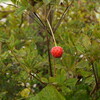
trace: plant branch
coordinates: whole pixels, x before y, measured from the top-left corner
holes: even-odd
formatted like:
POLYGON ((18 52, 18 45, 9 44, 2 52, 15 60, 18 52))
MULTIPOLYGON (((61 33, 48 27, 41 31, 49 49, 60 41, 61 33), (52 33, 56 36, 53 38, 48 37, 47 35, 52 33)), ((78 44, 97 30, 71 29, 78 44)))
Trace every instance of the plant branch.
POLYGON ((95 69, 93 62, 91 63, 93 72, 95 79, 97 89, 98 87, 98 79, 96 74, 95 69))
POLYGON ((43 22, 37 14, 36 12, 32 13, 34 14, 39 21, 40 21, 44 28, 46 27, 43 22))
POLYGON ((38 23, 38 25, 40 25, 42 29, 42 28, 46 31, 51 35, 51 32, 48 29, 46 29, 47 28, 40 18, 36 13, 33 13, 33 16, 29 14, 30 17, 33 19, 38 23), (35 16, 39 20, 39 22, 35 18, 32 17, 35 16), (39 22, 41 22, 39 23, 39 22), (40 23, 41 23, 41 24, 40 23), (46 29, 46 30, 45 30, 46 29))
POLYGON ((54 34, 51 26, 48 19, 46 19, 49 26, 50 30, 52 34, 53 39, 55 44, 56 47, 57 45, 54 34))
POLYGON ((48 34, 47 35, 47 42, 48 54, 48 59, 50 71, 50 76, 52 77, 53 76, 51 63, 50 50, 50 40, 48 34))
POLYGON ((29 74, 32 76, 41 83, 45 85, 46 85, 48 84, 43 82, 34 75, 31 73, 29 74))
POLYGON ((55 33, 57 29, 60 25, 67 12, 68 12, 74 1, 75 0, 73 0, 69 6, 68 5, 61 17, 57 24, 55 26, 53 30, 54 32, 55 33))
POLYGON ((96 83, 94 87, 93 86, 93 90, 90 92, 90 96, 91 95, 96 92, 94 91, 97 91, 98 87, 98 79, 96 74, 95 69, 93 62, 91 62, 92 67, 94 76, 95 78, 95 83, 96 83))
MULTIPOLYGON (((53 72, 52 72, 51 56, 50 56, 50 38, 49 35, 47 34, 48 62, 49 62, 49 72, 50 72, 50 76, 53 77, 53 72)), ((46 6, 46 10, 45 10, 45 24, 47 24, 46 19, 48 19, 48 17, 51 17, 50 11, 51 11, 51 6, 49 5, 49 8, 47 8, 47 6, 46 6)), ((52 20, 49 20, 51 24, 52 23, 52 20)), ((45 27, 47 31, 47 27, 45 27)), ((50 32, 50 33, 52 33, 50 32)), ((52 34, 51 34, 52 35, 52 34)))

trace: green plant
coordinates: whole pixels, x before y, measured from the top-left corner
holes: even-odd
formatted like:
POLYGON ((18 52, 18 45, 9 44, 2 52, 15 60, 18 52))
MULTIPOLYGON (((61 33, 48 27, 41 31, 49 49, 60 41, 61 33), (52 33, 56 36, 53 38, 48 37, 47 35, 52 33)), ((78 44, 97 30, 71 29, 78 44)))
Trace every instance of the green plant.
POLYGON ((12 4, 7 4, 7 7, 0 6, 0 100, 19 100, 23 99, 28 100, 99 100, 100 98, 100 39, 100 19, 98 16, 99 12, 99 7, 100 5, 98 0, 64 0, 61 3, 60 0, 33 0, 36 3, 32 3, 32 0, 12 0, 12 4), (64 49, 64 53, 61 58, 57 59, 51 56, 50 52, 51 48, 59 45, 64 49))

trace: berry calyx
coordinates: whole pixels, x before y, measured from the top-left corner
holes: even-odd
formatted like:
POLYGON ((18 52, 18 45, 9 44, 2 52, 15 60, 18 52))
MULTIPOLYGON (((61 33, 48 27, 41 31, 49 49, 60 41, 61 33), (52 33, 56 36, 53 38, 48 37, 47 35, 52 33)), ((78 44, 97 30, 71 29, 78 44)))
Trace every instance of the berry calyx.
POLYGON ((59 46, 56 46, 52 48, 51 51, 50 51, 53 57, 58 58, 62 57, 63 52, 64 52, 63 48, 59 46))

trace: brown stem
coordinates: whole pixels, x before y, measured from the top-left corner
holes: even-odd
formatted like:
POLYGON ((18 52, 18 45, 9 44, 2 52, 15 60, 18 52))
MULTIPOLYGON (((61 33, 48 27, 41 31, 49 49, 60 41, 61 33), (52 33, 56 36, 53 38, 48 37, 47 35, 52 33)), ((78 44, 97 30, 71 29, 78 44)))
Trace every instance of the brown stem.
POLYGON ((92 61, 91 65, 92 65, 93 72, 95 79, 96 84, 96 88, 98 88, 98 79, 95 71, 95 67, 92 61))
POLYGON ((20 22, 19 27, 20 29, 22 25, 24 20, 23 17, 24 17, 22 13, 21 18, 21 24, 20 22))
MULTIPOLYGON (((51 62, 50 51, 50 38, 47 33, 47 43, 48 53, 48 57, 49 67, 50 75, 52 78, 53 75, 51 62)), ((49 8, 46 8, 46 14, 45 12, 46 20, 47 18, 51 25, 52 23, 51 16, 52 16, 50 12, 51 12, 51 6, 49 4, 49 8), (48 19, 47 17, 48 14, 48 19), (49 15, 48 13, 49 11, 49 15)), ((47 31, 47 26, 46 29, 47 31)), ((50 33, 52 34, 51 31, 50 33)))
POLYGON ((49 64, 50 76, 52 77, 53 76, 51 63, 50 50, 50 40, 48 34, 47 35, 47 41, 48 53, 48 60, 49 64))
POLYGON ((56 70, 55 59, 54 60, 54 75, 56 78, 56 70))
POLYGON ((57 24, 55 26, 53 32, 54 30, 54 34, 55 33, 57 29, 60 25, 66 14, 69 10, 69 9, 72 5, 74 1, 75 0, 73 0, 69 6, 68 5, 61 17, 57 24))
POLYGON ((47 28, 40 18, 36 13, 33 13, 33 16, 32 15, 28 15, 36 21, 38 25, 41 26, 41 28, 42 28, 46 31, 51 35, 51 32, 47 28), (33 16, 35 16, 40 21, 38 22, 33 16), (40 23, 39 22, 40 22, 40 23), (41 24, 40 24, 41 23, 41 24))
POLYGON ((32 13, 34 14, 39 21, 40 21, 44 28, 46 27, 43 22, 37 14, 36 12, 32 13))
POLYGON ((95 93, 98 89, 98 79, 96 74, 95 69, 93 62, 91 62, 92 67, 94 76, 95 78, 95 83, 96 83, 94 87, 93 88, 93 89, 90 94, 91 95, 95 93))
POLYGON ((41 83, 45 85, 46 85, 48 84, 43 82, 34 75, 31 73, 29 74, 32 76, 41 83))

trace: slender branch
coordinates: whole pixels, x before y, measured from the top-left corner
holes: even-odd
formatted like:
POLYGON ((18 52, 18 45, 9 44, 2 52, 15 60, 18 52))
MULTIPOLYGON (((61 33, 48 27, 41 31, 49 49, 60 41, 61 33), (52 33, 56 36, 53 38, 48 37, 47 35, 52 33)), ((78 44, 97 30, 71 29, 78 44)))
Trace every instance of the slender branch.
POLYGON ((47 32, 51 35, 50 31, 48 30, 46 26, 40 18, 39 15, 38 16, 36 12, 35 12, 33 13, 38 20, 39 20, 42 25, 44 29, 46 29, 47 32))
POLYGON ((55 63, 55 59, 53 59, 54 63, 54 75, 56 78, 56 73, 57 69, 55 63))
POLYGON ((35 14, 33 14, 33 16, 29 14, 30 17, 33 19, 38 23, 38 25, 40 25, 42 29, 42 28, 46 31, 51 35, 51 33, 44 24, 38 15, 36 13, 35 14), (35 18, 32 17, 35 16, 39 20, 39 22, 35 18), (41 22, 39 23, 39 22, 41 22), (40 23, 42 23, 40 24, 40 23), (41 25, 42 24, 42 25, 41 25), (45 30, 46 29, 46 30, 45 30))
POLYGON ((45 85, 46 85, 48 84, 43 82, 34 75, 31 73, 29 74, 32 76, 41 83, 45 85))
POLYGON ((91 64, 92 66, 93 72, 95 79, 97 89, 98 87, 98 79, 96 74, 95 69, 93 62, 91 64))
POLYGON ((53 30, 54 32, 55 33, 57 29, 60 25, 67 12, 68 12, 74 1, 75 0, 73 0, 69 6, 68 5, 61 17, 57 24, 55 26, 53 30))
POLYGON ((95 84, 91 92, 90 91, 90 96, 95 93, 97 86, 96 88, 96 84, 95 84))
POLYGON ((41 23, 43 26, 44 27, 46 27, 43 22, 40 18, 36 13, 36 12, 33 13, 41 23))
POLYGON ((48 59, 50 71, 50 76, 52 77, 53 76, 51 63, 50 50, 50 40, 48 34, 47 35, 47 41, 48 53, 48 59))
POLYGON ((30 17, 35 20, 38 25, 40 25, 44 30, 44 28, 33 16, 29 14, 29 18, 30 17))
POLYGON ((23 13, 21 16, 21 24, 20 22, 19 27, 20 29, 22 25, 24 20, 23 19, 23 13))
POLYGON ((57 45, 54 34, 51 26, 48 20, 49 19, 46 19, 49 26, 50 30, 52 34, 53 39, 54 41, 56 47, 57 45))
MULTIPOLYGON (((49 72, 50 72, 50 76, 52 77, 53 76, 53 72, 52 72, 51 56, 50 56, 50 38, 49 35, 47 34, 48 63, 49 62, 49 72)), ((49 16, 50 18, 51 14, 50 13, 51 6, 49 5, 49 9, 47 8, 47 5, 46 8, 45 8, 46 10, 45 10, 45 24, 47 24, 46 19, 49 18, 47 16, 49 16), (48 13, 49 12, 49 14, 48 13), (49 10, 49 11, 48 10, 49 10)), ((47 31, 47 27, 45 27, 47 31)), ((51 22, 53 21, 51 20, 51 22)), ((51 32, 50 32, 51 33, 51 32)))

